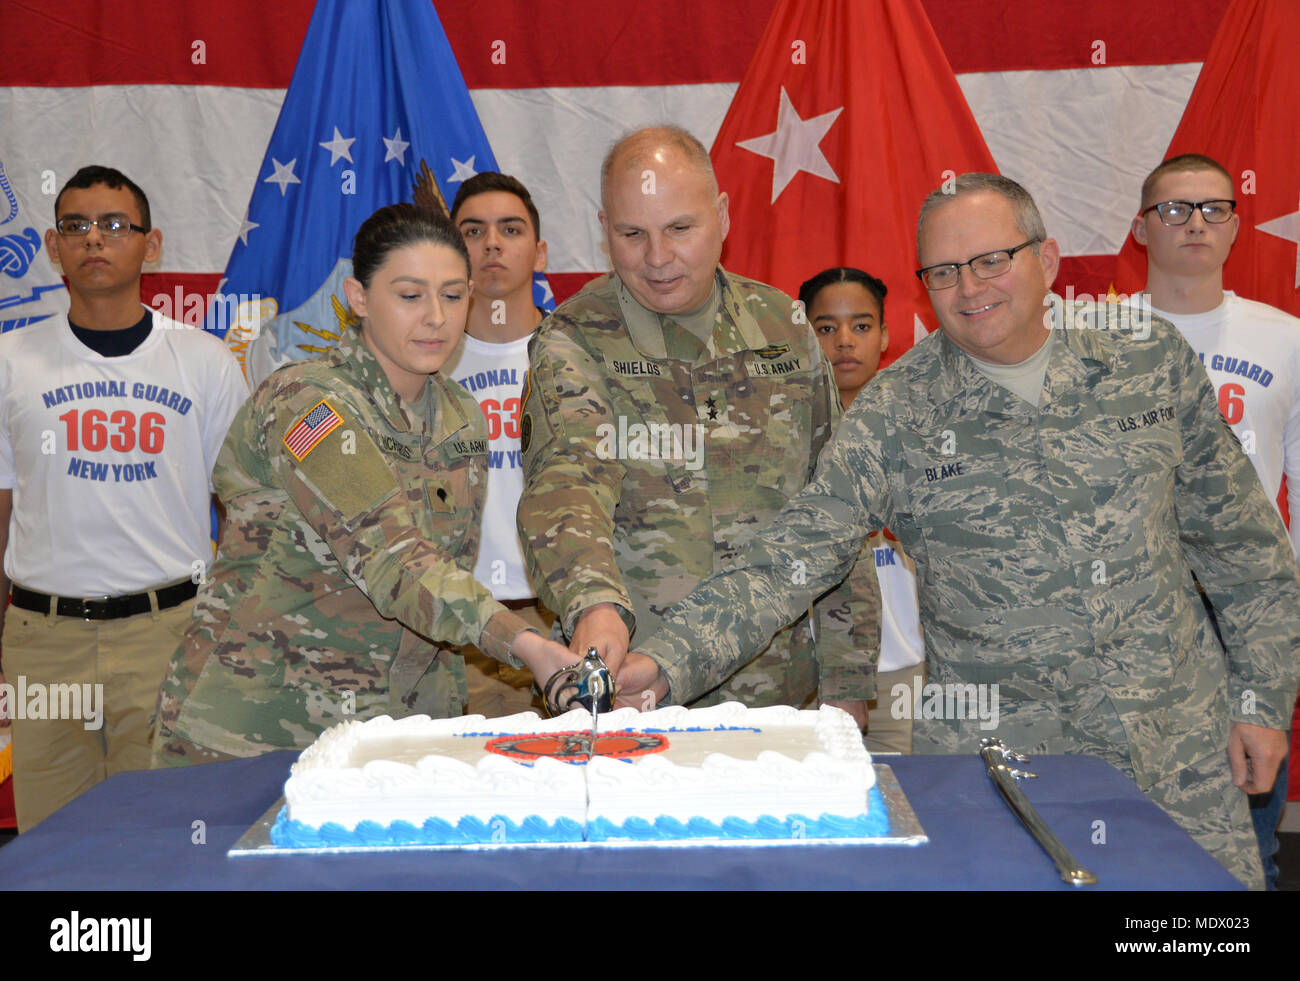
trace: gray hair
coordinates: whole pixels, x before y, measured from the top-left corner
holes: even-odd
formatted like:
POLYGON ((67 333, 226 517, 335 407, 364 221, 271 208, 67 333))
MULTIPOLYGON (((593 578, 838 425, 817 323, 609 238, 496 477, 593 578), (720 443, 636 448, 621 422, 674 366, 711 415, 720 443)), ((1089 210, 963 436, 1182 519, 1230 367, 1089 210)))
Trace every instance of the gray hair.
POLYGON ((686 160, 709 179, 711 196, 718 195, 718 185, 708 150, 699 139, 682 127, 672 124, 661 124, 624 133, 610 148, 603 159, 601 169, 601 207, 605 208, 607 188, 616 162, 623 158, 634 165, 648 155, 652 149, 665 145, 670 146, 682 153, 686 160))
MULTIPOLYGON (((1017 228, 1026 239, 1046 240, 1047 234, 1041 215, 1030 193, 1017 182, 1001 175, 978 172, 970 172, 957 176, 953 190, 943 186, 928 194, 921 207, 917 228, 917 253, 919 261, 922 230, 929 214, 942 205, 964 194, 989 191, 1002 195, 1010 203, 1017 228)), ((1037 255, 1039 250, 1036 244, 1032 251, 1037 255)))

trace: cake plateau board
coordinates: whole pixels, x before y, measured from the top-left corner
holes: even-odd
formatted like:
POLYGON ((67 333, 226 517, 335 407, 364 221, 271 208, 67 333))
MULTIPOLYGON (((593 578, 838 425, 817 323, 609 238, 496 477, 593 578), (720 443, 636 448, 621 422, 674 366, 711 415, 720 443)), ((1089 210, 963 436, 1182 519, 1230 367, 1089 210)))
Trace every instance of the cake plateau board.
POLYGON ((271 830, 284 804, 284 797, 279 798, 228 851, 228 857, 304 854, 366 853, 378 851, 440 851, 463 850, 489 851, 537 848, 596 848, 735 847, 881 845, 919 846, 929 840, 888 764, 873 763, 878 787, 886 803, 890 821, 890 832, 887 836, 859 838, 797 838, 728 840, 702 838, 669 841, 627 840, 591 842, 501 842, 465 844, 314 847, 283 847, 271 842, 271 830))

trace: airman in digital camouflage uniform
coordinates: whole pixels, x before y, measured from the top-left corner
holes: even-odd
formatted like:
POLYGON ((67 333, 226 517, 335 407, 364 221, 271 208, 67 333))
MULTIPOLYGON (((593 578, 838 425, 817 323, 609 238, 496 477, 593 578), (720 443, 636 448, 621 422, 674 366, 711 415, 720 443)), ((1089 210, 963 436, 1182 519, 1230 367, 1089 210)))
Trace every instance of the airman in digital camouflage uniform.
POLYGON ((353 309, 371 313, 326 356, 281 368, 263 383, 235 418, 212 478, 227 511, 228 529, 210 579, 200 591, 193 623, 175 654, 161 692, 153 766, 212 761, 307 745, 329 725, 352 718, 423 713, 442 718, 461 714, 466 694, 463 660, 437 643, 473 644, 502 661, 514 652, 538 667, 533 648, 570 663, 568 650, 526 633, 528 624, 499 604, 472 576, 487 469, 485 420, 473 397, 435 371, 461 337, 468 300, 468 260, 458 231, 409 204, 382 209, 362 227, 353 261, 359 278, 346 283, 353 309), (362 270, 361 253, 384 256, 372 273, 362 270), (446 254, 431 266, 421 247, 446 254), (429 274, 448 268, 446 282, 429 274))
POLYGON ((1056 318, 1071 329, 1048 331, 1042 321, 1059 256, 1026 192, 1005 178, 964 174, 951 197, 932 195, 923 211, 918 247, 923 266, 948 265, 927 283, 942 327, 878 377, 853 404, 811 483, 745 550, 734 569, 712 577, 665 619, 660 633, 629 655, 619 682, 683 702, 712 686, 801 610, 809 594, 844 575, 869 531, 886 524, 915 560, 930 682, 962 687, 973 704, 977 685, 998 685, 1000 715, 995 730, 971 715, 915 721, 915 752, 974 753, 982 736, 997 735, 1021 751, 1095 753, 1123 770, 1240 880, 1259 889, 1262 877, 1244 793, 1270 785, 1283 749, 1280 736, 1296 692, 1300 584, 1280 520, 1220 414, 1207 375, 1189 346, 1165 321, 1119 323, 1102 308, 1077 321, 1069 312, 1056 318), (988 375, 1019 385, 1044 349, 1046 358, 1026 400, 988 375), (1194 571, 1217 610, 1225 647, 1221 649, 1195 588, 1194 571), (797 562, 807 566, 807 587, 791 588, 788 569, 797 562))
MULTIPOLYGON (((839 411, 836 390, 818 345, 790 298, 772 287, 731 275, 717 264, 728 227, 727 195, 719 194, 704 147, 683 131, 658 128, 635 133, 616 144, 604 162, 601 215, 615 272, 590 284, 547 318, 532 342, 522 441, 526 484, 517 516, 530 575, 544 604, 558 612, 564 634, 579 653, 594 645, 616 670, 632 637, 649 638, 662 615, 702 578, 730 563, 750 537, 806 483, 839 411)), ((855 649, 844 631, 827 631, 816 653, 806 620, 691 695, 698 705, 733 698, 751 705, 804 704, 818 692, 825 701, 856 703, 874 694, 873 652, 855 649)))

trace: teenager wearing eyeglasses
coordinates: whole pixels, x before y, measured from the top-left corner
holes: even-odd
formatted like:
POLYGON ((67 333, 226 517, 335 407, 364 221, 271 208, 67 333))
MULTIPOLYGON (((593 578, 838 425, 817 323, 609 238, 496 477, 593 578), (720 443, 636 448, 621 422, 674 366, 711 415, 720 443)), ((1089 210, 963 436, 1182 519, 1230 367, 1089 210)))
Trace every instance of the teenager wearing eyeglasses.
POLYGON ((19 831, 24 831, 110 774, 149 766, 149 720, 169 657, 189 624, 196 588, 212 558, 210 512, 212 468, 231 420, 249 393, 239 366, 218 338, 174 322, 140 303, 141 270, 161 252, 162 232, 152 226, 147 197, 138 186, 114 168, 83 167, 64 186, 55 201, 56 226, 44 236, 50 256, 66 278, 71 305, 66 319, 51 318, 0 336, 0 596, 13 596, 3 620, 2 669, 13 732, 14 792, 19 831))
MULTIPOLYGON (((1268 305, 1240 297, 1223 289, 1223 268, 1239 230, 1240 218, 1235 212, 1234 183, 1228 171, 1214 159, 1198 154, 1183 154, 1162 163, 1144 181, 1139 215, 1132 222, 1133 237, 1146 247, 1148 263, 1147 291, 1155 314, 1173 323, 1200 357, 1216 393, 1220 411, 1239 438, 1271 501, 1277 500, 1283 475, 1287 475, 1291 547, 1300 555, 1300 319, 1268 305)), ((1274 856, 1278 847, 1276 830, 1286 798, 1288 782, 1287 760, 1283 759, 1272 792, 1251 795, 1251 808, 1268 887, 1273 888, 1278 870, 1274 856)))

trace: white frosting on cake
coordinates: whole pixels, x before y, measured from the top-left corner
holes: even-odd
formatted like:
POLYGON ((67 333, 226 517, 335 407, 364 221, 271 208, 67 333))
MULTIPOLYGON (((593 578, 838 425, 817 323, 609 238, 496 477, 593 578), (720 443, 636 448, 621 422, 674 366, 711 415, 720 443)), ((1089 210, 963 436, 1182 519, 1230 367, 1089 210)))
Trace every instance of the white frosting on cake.
POLYGON ((284 788, 289 819, 316 827, 332 821, 350 830, 362 821, 423 823, 431 817, 454 824, 467 816, 484 821, 499 815, 521 825, 526 819, 623 822, 668 817, 684 823, 699 818, 718 824, 729 819, 862 816, 875 776, 857 726, 847 713, 832 707, 806 712, 785 706, 751 709, 735 702, 702 709, 672 707, 646 713, 627 708, 600 716, 599 735, 627 731, 665 735, 669 748, 625 759, 596 756, 589 765, 542 758, 525 763, 484 749, 492 737, 589 730, 590 714, 579 710, 548 720, 529 713, 489 720, 479 715, 437 721, 421 715, 395 720, 386 716, 333 726, 300 755, 284 788))

